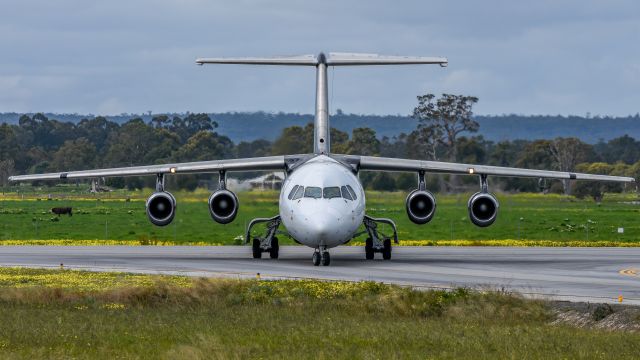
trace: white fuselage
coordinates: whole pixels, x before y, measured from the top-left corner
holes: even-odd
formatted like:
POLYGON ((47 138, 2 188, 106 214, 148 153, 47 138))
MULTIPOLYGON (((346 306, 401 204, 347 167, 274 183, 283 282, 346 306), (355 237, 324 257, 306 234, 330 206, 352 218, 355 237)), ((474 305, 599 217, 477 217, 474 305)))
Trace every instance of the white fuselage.
POLYGON ((279 201, 279 207, 281 219, 290 235, 300 243, 313 248, 329 248, 337 246, 349 241, 362 223, 365 211, 365 196, 364 191, 357 176, 346 166, 327 156, 321 155, 310 160, 293 171, 287 178, 283 184, 279 201))

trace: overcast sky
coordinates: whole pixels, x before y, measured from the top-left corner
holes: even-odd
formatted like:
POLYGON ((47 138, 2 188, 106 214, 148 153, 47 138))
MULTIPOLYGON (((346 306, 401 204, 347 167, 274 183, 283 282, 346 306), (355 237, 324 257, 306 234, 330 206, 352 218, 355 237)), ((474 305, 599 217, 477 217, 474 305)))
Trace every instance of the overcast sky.
POLYGON ((201 56, 249 56, 303 54, 326 52, 362 52, 401 55, 447 56, 450 67, 427 66, 338 68, 330 71, 330 108, 356 113, 407 114, 415 107, 417 94, 447 92, 479 96, 480 100, 475 109, 478 114, 598 114, 625 115, 640 112, 640 0, 576 1, 547 0, 529 1, 379 1, 327 0, 323 1, 263 0, 250 1, 158 0, 96 1, 76 0, 4 1, 0 13, 0 112, 15 111, 72 112, 102 114, 199 111, 209 112, 258 110, 312 113, 314 104, 314 71, 306 67, 195 66, 194 59, 201 56))

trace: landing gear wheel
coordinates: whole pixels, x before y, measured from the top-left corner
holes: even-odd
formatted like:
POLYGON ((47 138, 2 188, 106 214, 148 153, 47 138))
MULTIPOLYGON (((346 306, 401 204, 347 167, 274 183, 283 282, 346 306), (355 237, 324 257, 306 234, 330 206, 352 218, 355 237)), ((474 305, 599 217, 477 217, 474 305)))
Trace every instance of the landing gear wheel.
POLYGON ((260 259, 262 255, 262 250, 260 246, 260 241, 258 238, 254 238, 252 242, 252 250, 253 258, 256 259, 260 259))
POLYGON ((279 249, 278 238, 274 236, 271 242, 271 248, 269 251, 271 260, 272 259, 277 259, 279 255, 279 249))
POLYGON ((384 260, 390 260, 391 258, 391 249, 392 251, 391 240, 389 239, 385 239, 383 243, 382 255, 384 260))
POLYGON ((367 238, 365 244, 365 256, 366 260, 370 260, 374 259, 375 252, 374 251, 373 246, 373 242, 371 238, 367 238))
POLYGON ((321 261, 320 251, 316 251, 313 253, 312 260, 314 266, 319 266, 321 261))
POLYGON ((323 251, 321 257, 321 262, 323 266, 329 266, 330 262, 330 255, 328 251, 323 251))

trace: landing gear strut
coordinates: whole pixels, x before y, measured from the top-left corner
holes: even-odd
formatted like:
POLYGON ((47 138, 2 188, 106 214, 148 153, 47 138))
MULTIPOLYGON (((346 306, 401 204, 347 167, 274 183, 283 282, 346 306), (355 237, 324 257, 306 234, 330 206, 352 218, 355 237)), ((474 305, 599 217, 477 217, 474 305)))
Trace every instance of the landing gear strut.
POLYGON ((287 234, 277 229, 281 223, 280 215, 269 218, 259 218, 253 219, 249 224, 245 236, 245 243, 251 239, 252 243, 252 252, 253 258, 257 259, 261 258, 263 252, 268 252, 271 259, 277 259, 279 255, 279 243, 276 233, 287 234), (264 237, 255 237, 251 238, 251 230, 253 226, 261 223, 267 223, 267 230, 264 237))
POLYGON ((324 266, 329 266, 330 264, 330 256, 329 252, 325 250, 325 251, 322 252, 321 259, 321 264, 324 266))
POLYGON ((320 249, 316 249, 313 254, 312 259, 313 265, 318 267, 321 263, 323 266, 329 266, 330 264, 330 255, 326 248, 321 250, 320 249))
POLYGON ((391 253, 392 249, 391 238, 378 230, 378 224, 382 223, 390 225, 393 231, 393 235, 394 243, 398 243, 397 231, 395 224, 392 220, 383 218, 373 218, 365 215, 363 222, 366 230, 353 236, 356 237, 366 233, 368 236, 365 242, 365 257, 368 261, 374 259, 376 252, 381 252, 384 260, 391 260, 391 253))

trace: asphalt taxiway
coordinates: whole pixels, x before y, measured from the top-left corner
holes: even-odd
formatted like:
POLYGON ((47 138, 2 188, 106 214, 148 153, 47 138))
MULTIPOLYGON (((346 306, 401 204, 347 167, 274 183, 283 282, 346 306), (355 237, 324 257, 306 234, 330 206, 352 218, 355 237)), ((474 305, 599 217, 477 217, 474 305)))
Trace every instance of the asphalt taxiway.
POLYGON ((424 288, 445 288, 461 286, 484 289, 496 289, 519 292, 528 296, 564 300, 598 302, 618 302, 621 295, 624 303, 640 305, 640 248, 571 248, 467 247, 394 247, 392 261, 377 259, 372 261, 364 260, 364 248, 348 246, 331 249, 331 266, 313 266, 311 261, 312 249, 301 246, 282 246, 279 260, 265 259, 252 259, 249 246, 0 246, 0 265, 59 268, 61 263, 65 268, 104 271, 119 271, 197 276, 255 277, 258 272, 262 279, 281 278, 311 278, 354 281, 367 280, 424 288))

